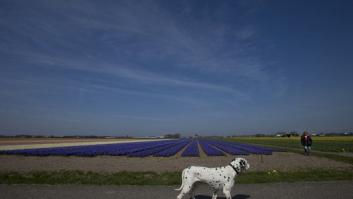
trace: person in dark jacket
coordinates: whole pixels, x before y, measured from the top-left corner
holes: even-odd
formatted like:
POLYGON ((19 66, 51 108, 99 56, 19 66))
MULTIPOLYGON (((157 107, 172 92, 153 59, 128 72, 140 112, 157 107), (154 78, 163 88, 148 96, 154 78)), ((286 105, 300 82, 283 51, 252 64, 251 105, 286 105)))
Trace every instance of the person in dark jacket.
POLYGON ((304 131, 301 137, 301 143, 304 147, 304 155, 310 155, 311 148, 312 142, 312 140, 310 134, 308 132, 304 131))

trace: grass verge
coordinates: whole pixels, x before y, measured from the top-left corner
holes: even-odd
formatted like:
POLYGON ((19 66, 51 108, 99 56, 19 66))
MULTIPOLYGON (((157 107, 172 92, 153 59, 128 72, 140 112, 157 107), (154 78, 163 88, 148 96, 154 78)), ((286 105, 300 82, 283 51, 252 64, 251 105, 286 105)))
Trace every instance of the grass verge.
MULTIPOLYGON (((85 172, 73 170, 62 170, 60 171, 41 171, 21 173, 17 172, 0 172, 0 184, 79 184, 102 185, 179 185, 181 182, 181 172, 167 172, 159 174, 152 172, 128 172, 106 173, 85 172)), ((285 172, 272 171, 264 172, 247 172, 235 179, 239 183, 261 183, 284 182, 309 181, 353 180, 353 171, 347 170, 314 169, 316 170, 295 171, 285 172)))
MULTIPOLYGON (((313 142, 312 149, 317 151, 328 152, 353 152, 353 136, 344 136, 326 137, 312 136, 313 142)), ((225 138, 232 141, 243 142, 257 144, 261 144, 277 146, 284 147, 300 149, 304 149, 303 148, 300 142, 300 137, 293 136, 288 138, 289 137, 255 137, 253 136, 249 137, 241 137, 225 138)))
MULTIPOLYGON (((311 151, 310 155, 316 156, 319 157, 331 159, 340 162, 347 163, 353 165, 353 158, 351 157, 350 157, 339 155, 334 154, 325 152, 315 151, 311 151)), ((274 147, 278 147, 276 148, 282 149, 288 152, 298 153, 299 154, 303 155, 303 151, 302 149, 288 148, 274 146, 268 145, 261 145, 263 146, 274 147)))
MULTIPOLYGON (((312 151, 310 154, 314 156, 326 158, 341 162, 348 163, 352 165, 353 165, 353 158, 351 157, 344 156, 340 155, 337 155, 332 153, 320 151, 312 151)), ((276 148, 281 150, 282 149, 285 151, 301 154, 303 154, 303 149, 294 148, 290 147, 286 147, 280 146, 274 144, 264 143, 256 143, 248 142, 243 140, 225 139, 223 140, 228 141, 237 142, 250 144, 267 147, 276 148)))

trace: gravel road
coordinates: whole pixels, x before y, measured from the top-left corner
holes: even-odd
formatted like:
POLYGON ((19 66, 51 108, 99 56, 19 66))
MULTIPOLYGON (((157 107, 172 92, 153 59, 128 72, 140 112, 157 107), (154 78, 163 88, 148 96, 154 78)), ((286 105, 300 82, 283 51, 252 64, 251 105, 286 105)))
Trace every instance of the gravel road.
MULTIPOLYGON (((0 185, 0 199, 7 199, 87 199, 161 199, 176 198, 177 192, 172 189, 177 187, 163 186, 99 186, 77 185, 0 185)), ((352 199, 353 193, 353 181, 341 181, 337 182, 311 182, 285 183, 236 185, 232 191, 233 199, 296 199, 300 198, 311 199, 352 199)), ((200 186, 200 188, 196 190, 197 195, 197 199, 210 199, 211 191, 205 186, 200 186)), ((224 199, 224 195, 219 195, 219 198, 224 199)))

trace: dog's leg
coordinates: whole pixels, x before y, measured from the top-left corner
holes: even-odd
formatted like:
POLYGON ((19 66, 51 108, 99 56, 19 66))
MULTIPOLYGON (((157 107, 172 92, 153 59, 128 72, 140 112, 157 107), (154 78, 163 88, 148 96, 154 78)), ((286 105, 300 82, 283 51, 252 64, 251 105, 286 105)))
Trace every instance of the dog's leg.
POLYGON ((186 183, 185 184, 180 193, 177 197, 177 199, 182 199, 184 195, 188 193, 191 189, 193 185, 193 183, 188 182, 186 183))
POLYGON ((190 194, 190 199, 195 199, 195 197, 194 190, 191 190, 189 196, 190 194))
POLYGON ((224 188, 223 186, 223 192, 226 197, 226 199, 232 199, 231 195, 230 190, 229 188, 225 186, 224 188))
POLYGON ((217 194, 218 190, 214 190, 212 197, 212 199, 217 199, 217 194))
POLYGON ((194 192, 198 185, 197 181, 196 183, 194 183, 190 190, 190 194, 189 194, 191 199, 195 199, 195 193, 194 192))
POLYGON ((185 194, 182 190, 177 197, 177 199, 182 199, 185 194))

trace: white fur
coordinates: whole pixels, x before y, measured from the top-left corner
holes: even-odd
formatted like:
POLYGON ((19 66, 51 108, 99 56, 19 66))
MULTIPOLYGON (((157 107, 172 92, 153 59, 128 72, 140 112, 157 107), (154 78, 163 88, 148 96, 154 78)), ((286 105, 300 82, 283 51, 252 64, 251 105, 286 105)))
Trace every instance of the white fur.
POLYGON ((194 199, 194 191, 196 182, 201 182, 206 183, 211 186, 213 190, 213 194, 212 199, 217 199, 217 192, 222 189, 224 194, 227 199, 231 199, 231 194, 230 192, 234 184, 234 178, 239 174, 245 170, 251 168, 247 161, 243 158, 236 158, 229 165, 222 167, 211 168, 203 167, 192 166, 187 168, 183 170, 182 175, 182 184, 180 188, 174 190, 181 191, 177 198, 177 199, 181 199, 186 194, 190 192, 190 197, 194 199), (234 168, 237 170, 235 172, 234 168))

